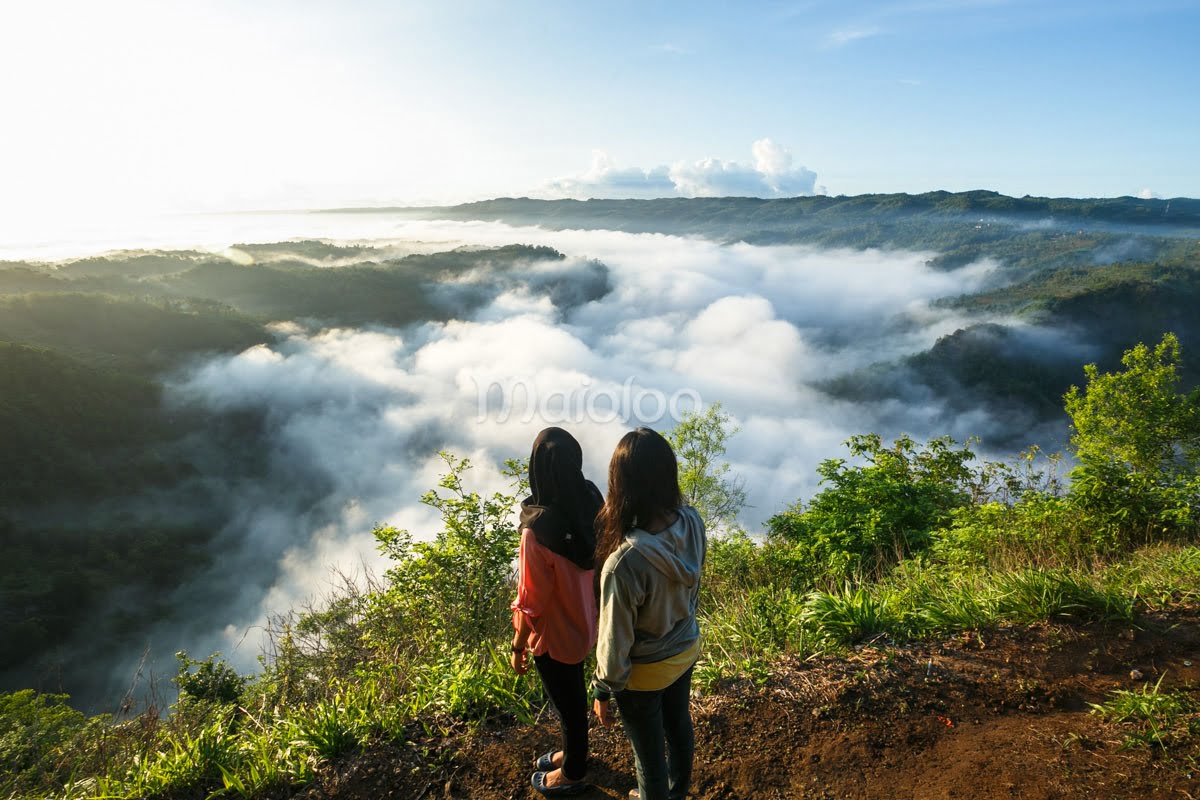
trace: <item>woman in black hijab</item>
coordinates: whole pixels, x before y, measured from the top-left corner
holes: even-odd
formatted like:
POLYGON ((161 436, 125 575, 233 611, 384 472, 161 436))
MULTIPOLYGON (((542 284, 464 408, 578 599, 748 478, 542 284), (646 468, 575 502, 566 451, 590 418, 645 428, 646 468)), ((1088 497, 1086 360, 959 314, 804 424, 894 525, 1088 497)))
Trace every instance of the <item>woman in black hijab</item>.
POLYGON ((549 752, 538 758, 531 780, 533 787, 545 796, 567 796, 586 792, 588 738, 587 693, 583 662, 597 640, 597 607, 593 588, 595 539, 594 520, 604 501, 599 491, 582 473, 582 452, 579 444, 567 431, 553 426, 540 432, 534 443, 529 464, 530 496, 522 502, 517 598, 512 603, 515 634, 512 646, 512 666, 519 675, 527 671, 530 653, 547 694, 562 724, 563 750, 549 752))

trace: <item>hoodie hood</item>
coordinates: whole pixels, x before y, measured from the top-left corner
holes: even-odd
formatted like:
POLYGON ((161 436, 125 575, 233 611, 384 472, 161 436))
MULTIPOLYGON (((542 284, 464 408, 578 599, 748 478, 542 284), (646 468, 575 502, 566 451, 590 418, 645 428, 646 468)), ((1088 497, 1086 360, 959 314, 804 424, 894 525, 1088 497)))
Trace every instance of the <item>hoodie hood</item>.
POLYGON ((645 557, 649 563, 670 580, 691 587, 698 584, 705 553, 704 525, 695 509, 689 506, 681 506, 678 510, 678 519, 665 529, 654 534, 636 527, 625 536, 640 555, 645 557))

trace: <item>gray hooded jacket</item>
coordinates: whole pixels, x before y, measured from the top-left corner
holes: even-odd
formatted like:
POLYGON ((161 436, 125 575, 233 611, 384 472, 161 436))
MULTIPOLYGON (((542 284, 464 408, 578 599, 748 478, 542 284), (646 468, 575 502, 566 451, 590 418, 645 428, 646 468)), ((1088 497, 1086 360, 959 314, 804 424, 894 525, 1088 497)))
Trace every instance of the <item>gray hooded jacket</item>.
POLYGON ((633 663, 653 663, 684 652, 700 638, 696 614, 701 572, 707 545, 704 524, 696 511, 689 506, 681 506, 675 523, 660 532, 652 533, 636 528, 627 533, 619 547, 606 560, 601 571, 599 635, 594 689, 596 697, 604 699, 625 688, 633 663))

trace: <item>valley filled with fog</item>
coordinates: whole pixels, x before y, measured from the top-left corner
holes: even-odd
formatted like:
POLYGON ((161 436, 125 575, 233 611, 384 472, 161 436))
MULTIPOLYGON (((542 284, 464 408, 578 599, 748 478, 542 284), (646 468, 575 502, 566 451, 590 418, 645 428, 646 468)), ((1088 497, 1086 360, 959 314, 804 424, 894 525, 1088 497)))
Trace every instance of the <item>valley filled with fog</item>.
MULTIPOLYGON (((108 531, 155 531, 151 552, 165 560, 175 547, 185 564, 150 578, 105 583, 59 615, 59 626, 36 653, 7 653, 5 683, 65 690, 102 709, 130 687, 170 673, 174 651, 221 652, 240 670, 254 669, 270 617, 319 602, 342 580, 380 572, 372 527, 392 524, 426 540, 438 530, 437 514, 419 499, 439 479, 442 450, 471 458, 470 488, 482 492, 506 488, 501 462, 526 456, 536 432, 550 424, 568 428, 584 445, 585 471, 603 488, 608 457, 622 433, 640 424, 667 431, 687 412, 719 402, 739 428, 726 456, 748 492, 740 525, 757 534, 767 518, 814 494, 820 461, 846 455, 842 443, 853 434, 978 437, 977 453, 1004 459, 1031 445, 1060 449, 1069 435, 1060 396, 1087 361, 1108 360, 1130 341, 1104 334, 1091 313, 1046 313, 1044 290, 1035 311, 1011 299, 1054 272, 1021 271, 987 251, 948 268, 939 251, 890 246, 831 247, 802 241, 762 245, 725 237, 415 218, 405 212, 186 217, 152 237, 61 239, 50 249, 33 241, 7 248, 0 275, 8 306, 0 339, 45 347, 22 358, 64 357, 81 370, 108 369, 123 386, 155 385, 161 431, 103 444, 93 460, 125 464, 122 445, 154 456, 118 486, 119 469, 80 493, 46 491, 54 466, 10 502, 8 530, 102 542, 108 531), (111 345, 77 332, 83 318, 114 332, 111 345)), ((1090 264, 1075 278, 1094 281, 1106 265, 1090 264)), ((76 373, 56 361, 49 368, 61 381, 76 373)), ((143 558, 148 544, 137 538, 130 551, 143 558)))
POLYGON ((930 308, 930 300, 979 288, 992 274, 986 263, 955 273, 935 273, 923 266, 929 254, 831 251, 792 247, 721 246, 705 240, 602 232, 546 232, 487 223, 404 226, 413 238, 477 247, 526 242, 555 247, 566 260, 528 264, 508 287, 484 266, 438 286, 440 299, 458 307, 452 320, 406 326, 329 327, 292 321, 273 326, 275 341, 206 362, 174 376, 168 399, 219 411, 264 411, 271 467, 261 482, 232 486, 227 501, 241 511, 230 524, 228 553, 196 584, 204 590, 229 581, 264 593, 231 610, 221 636, 207 645, 228 652, 267 612, 291 607, 322 591, 335 564, 347 572, 375 563, 371 525, 385 522, 429 538, 439 521, 417 498, 438 479, 441 449, 472 458, 471 484, 481 491, 504 488, 498 468, 505 458, 524 457, 538 430, 553 423, 570 429, 584 446, 586 472, 603 487, 608 456, 623 433, 640 424, 667 430, 678 421, 672 414, 720 401, 741 428, 727 453, 734 471, 746 481, 749 502, 742 521, 749 531, 814 489, 818 461, 841 454, 841 442, 857 431, 920 436, 985 434, 995 423, 984 414, 947 418, 937 396, 835 399, 818 389, 820 382, 871 364, 920 352, 966 323, 961 314, 930 308), (592 276, 598 261, 605 279, 604 295, 589 300, 556 290, 592 276), (255 569, 264 558, 278 560, 277 578, 268 585, 256 579, 277 570, 255 569), (487 298, 469 313, 461 313, 472 295, 487 298))

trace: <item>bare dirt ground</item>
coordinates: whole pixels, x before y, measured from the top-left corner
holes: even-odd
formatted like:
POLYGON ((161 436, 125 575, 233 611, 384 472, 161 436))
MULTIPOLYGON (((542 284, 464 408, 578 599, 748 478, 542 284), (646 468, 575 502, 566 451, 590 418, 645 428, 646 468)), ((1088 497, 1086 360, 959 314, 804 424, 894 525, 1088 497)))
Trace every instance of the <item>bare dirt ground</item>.
MULTIPOLYGON (((1169 748, 1122 747, 1127 726, 1102 720, 1089 707, 1115 689, 1137 689, 1162 679, 1162 689, 1182 689, 1200 702, 1200 609, 1147 616, 1134 627, 1037 626, 963 635, 938 642, 868 644, 843 657, 781 662, 764 686, 735 681, 693 702, 697 747, 692 797, 702 800, 735 800, 743 798, 808 798, 823 800, 933 800, 951 798, 1044 800, 1073 798, 1200 800, 1200 741, 1194 736, 1169 748)), ((548 714, 537 727, 498 722, 443 738, 415 734, 407 745, 382 744, 328 766, 302 796, 343 800, 390 798, 539 798, 529 785, 532 758, 558 745, 558 723, 548 714)), ((623 798, 635 784, 631 752, 619 726, 609 731, 592 725, 591 798, 623 798)))

